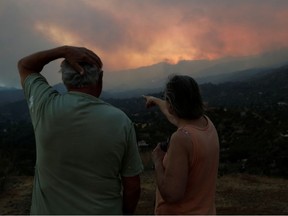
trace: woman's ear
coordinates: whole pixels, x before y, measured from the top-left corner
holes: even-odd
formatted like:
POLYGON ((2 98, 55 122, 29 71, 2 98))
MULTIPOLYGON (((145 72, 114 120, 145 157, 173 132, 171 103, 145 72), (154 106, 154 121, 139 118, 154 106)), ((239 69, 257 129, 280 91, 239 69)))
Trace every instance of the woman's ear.
POLYGON ((171 104, 167 102, 166 103, 168 114, 166 114, 166 116, 169 122, 176 126, 177 128, 178 126, 178 120, 177 115, 176 115, 174 110, 171 104))
POLYGON ((167 103, 167 106, 169 114, 173 115, 173 117, 175 113, 173 108, 171 104, 169 102, 165 102, 167 103))

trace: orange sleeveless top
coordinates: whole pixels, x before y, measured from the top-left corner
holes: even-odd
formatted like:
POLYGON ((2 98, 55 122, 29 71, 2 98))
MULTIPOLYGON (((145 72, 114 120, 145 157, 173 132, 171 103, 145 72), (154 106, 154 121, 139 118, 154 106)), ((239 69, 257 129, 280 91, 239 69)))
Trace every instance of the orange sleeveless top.
MULTIPOLYGON (((163 199, 158 189, 156 191, 156 197, 155 214, 196 214, 200 215, 211 214, 216 214, 215 201, 216 183, 218 170, 219 156, 219 141, 217 132, 213 124, 207 116, 205 116, 208 122, 207 126, 204 128, 199 128, 190 125, 178 129, 192 137, 192 150, 189 154, 189 171, 187 187, 183 199, 175 203, 166 203, 163 199)), ((166 159, 164 156, 163 164, 164 168, 167 163, 166 159)))

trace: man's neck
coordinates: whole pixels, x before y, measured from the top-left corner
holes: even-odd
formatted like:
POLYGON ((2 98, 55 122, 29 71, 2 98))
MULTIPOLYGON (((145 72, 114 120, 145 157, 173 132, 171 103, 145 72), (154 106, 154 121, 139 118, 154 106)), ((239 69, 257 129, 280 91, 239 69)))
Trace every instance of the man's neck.
POLYGON ((98 88, 88 87, 80 87, 82 88, 75 87, 72 87, 68 88, 68 91, 73 91, 85 93, 93 96, 98 98, 100 96, 101 92, 98 88))

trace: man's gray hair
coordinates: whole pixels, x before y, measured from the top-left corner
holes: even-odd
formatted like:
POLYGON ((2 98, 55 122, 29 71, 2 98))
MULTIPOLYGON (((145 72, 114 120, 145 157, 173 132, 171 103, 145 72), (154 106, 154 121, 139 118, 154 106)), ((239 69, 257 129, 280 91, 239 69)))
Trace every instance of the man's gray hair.
POLYGON ((103 73, 102 69, 94 65, 84 63, 80 63, 80 64, 83 68, 85 72, 82 76, 80 73, 74 70, 66 60, 65 60, 61 63, 61 67, 60 71, 62 75, 62 80, 66 87, 67 86, 71 86, 80 88, 94 84, 97 84, 99 80, 102 73, 103 73))

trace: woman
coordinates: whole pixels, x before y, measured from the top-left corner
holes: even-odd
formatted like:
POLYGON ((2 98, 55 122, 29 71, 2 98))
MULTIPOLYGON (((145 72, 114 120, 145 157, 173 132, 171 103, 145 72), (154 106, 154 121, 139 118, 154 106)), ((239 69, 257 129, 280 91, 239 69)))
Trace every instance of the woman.
POLYGON ((150 96, 144 96, 146 99, 146 107, 158 106, 162 112, 171 123, 175 125, 177 129, 172 135, 169 144, 167 152, 162 151, 160 144, 154 149, 152 155, 155 166, 157 188, 156 197, 155 214, 216 214, 215 201, 215 195, 219 156, 219 144, 217 132, 213 124, 210 120, 204 113, 203 104, 198 85, 192 77, 175 75, 168 80, 165 91, 165 100, 150 96))

